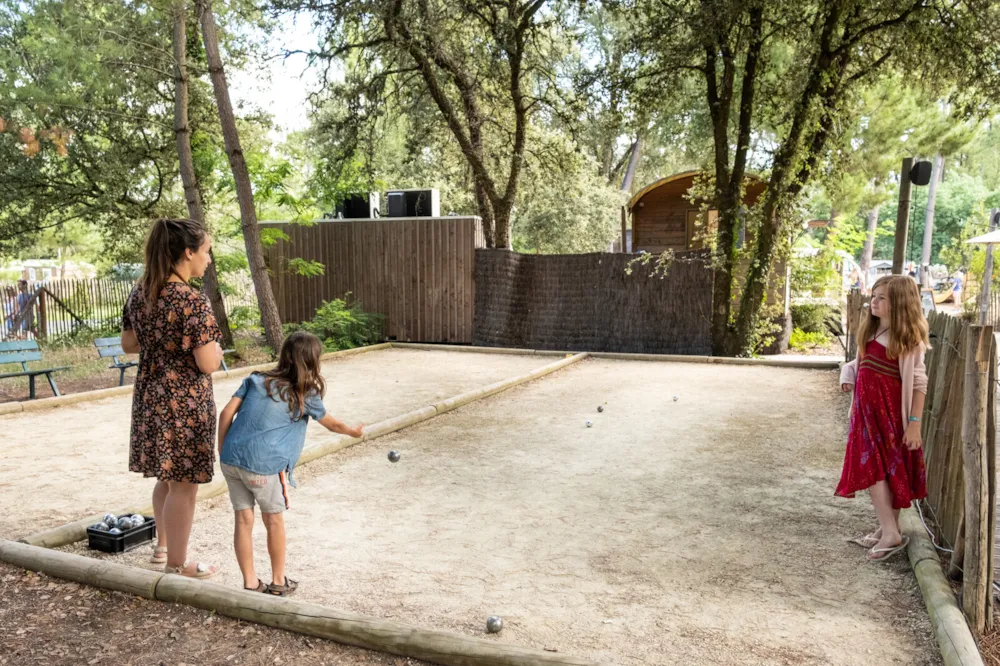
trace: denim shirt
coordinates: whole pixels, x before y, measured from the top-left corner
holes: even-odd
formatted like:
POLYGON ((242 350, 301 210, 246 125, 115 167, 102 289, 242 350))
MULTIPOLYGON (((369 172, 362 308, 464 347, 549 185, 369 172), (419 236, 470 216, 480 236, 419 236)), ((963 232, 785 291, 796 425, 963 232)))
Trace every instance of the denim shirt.
POLYGON ((303 415, 296 421, 289 409, 289 405, 277 396, 268 395, 264 383, 265 377, 257 372, 247 377, 233 396, 243 401, 225 438, 220 458, 221 463, 245 469, 255 474, 270 475, 288 470, 290 483, 295 486, 292 476, 292 471, 299 458, 304 446, 307 424, 310 416, 318 421, 325 416, 326 411, 320 396, 313 391, 306 396, 303 415))

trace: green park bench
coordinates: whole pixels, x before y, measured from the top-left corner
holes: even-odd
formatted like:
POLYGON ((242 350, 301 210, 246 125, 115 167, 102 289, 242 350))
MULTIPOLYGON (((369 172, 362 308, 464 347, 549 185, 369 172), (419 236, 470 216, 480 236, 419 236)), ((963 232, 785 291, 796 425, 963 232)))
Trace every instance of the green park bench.
POLYGON ((29 399, 35 399, 35 378, 39 375, 45 375, 54 395, 61 396, 51 373, 68 369, 69 366, 56 367, 44 369, 29 369, 27 363, 42 360, 41 352, 36 341, 32 340, 24 340, 21 341, 0 342, 0 365, 21 363, 22 371, 16 372, 0 373, 0 379, 27 376, 29 380, 29 399))
POLYGON ((108 367, 118 369, 120 373, 120 381, 119 386, 124 386, 124 374, 127 369, 138 365, 138 361, 120 360, 119 357, 127 356, 121 346, 121 337, 113 337, 109 338, 100 338, 94 339, 94 343, 98 351, 100 358, 113 358, 113 363, 108 367))

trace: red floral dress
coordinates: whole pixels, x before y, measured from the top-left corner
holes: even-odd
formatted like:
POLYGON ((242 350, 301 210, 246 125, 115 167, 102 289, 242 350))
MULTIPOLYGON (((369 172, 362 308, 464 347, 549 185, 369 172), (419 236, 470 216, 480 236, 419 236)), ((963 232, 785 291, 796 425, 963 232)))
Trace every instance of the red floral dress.
POLYGON ((184 282, 168 282, 161 291, 152 312, 147 312, 141 290, 138 286, 133 289, 124 308, 123 330, 134 329, 141 348, 133 395, 129 469, 160 480, 207 484, 213 478, 215 454, 216 410, 211 376, 199 370, 192 351, 205 344, 221 341, 221 333, 206 297, 184 282))
POLYGON ((835 494, 842 497, 853 497, 856 491, 869 488, 881 480, 887 480, 893 499, 893 509, 909 508, 912 501, 926 497, 926 472, 922 448, 911 452, 903 443, 902 384, 898 360, 890 360, 883 345, 873 339, 867 344, 864 355, 859 363, 842 475, 835 494))

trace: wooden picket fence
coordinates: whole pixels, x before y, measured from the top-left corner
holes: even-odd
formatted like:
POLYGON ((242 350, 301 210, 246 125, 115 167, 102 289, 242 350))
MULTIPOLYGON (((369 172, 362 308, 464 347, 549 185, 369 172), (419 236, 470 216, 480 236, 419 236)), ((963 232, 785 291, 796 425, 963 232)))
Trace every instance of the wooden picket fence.
MULTIPOLYGON (((922 419, 922 435, 927 477, 928 496, 921 504, 939 546, 946 557, 949 575, 962 581, 962 604, 971 626, 980 635, 993 625, 993 588, 996 539, 996 422, 997 352, 992 326, 974 326, 967 321, 933 311, 928 318, 931 348, 925 356, 928 378, 928 388, 922 419)), ((850 292, 847 304, 848 341, 846 355, 849 360, 855 358, 858 342, 855 335, 868 299, 857 292, 850 292)))
MULTIPOLYGON (((81 280, 56 280, 29 284, 27 292, 31 297, 23 312, 17 312, 17 283, 0 281, 0 340, 27 338, 43 340, 73 335, 80 332, 105 332, 120 329, 124 306, 134 283, 126 280, 102 279, 85 279, 81 280)), ((259 309, 249 281, 236 287, 235 293, 225 294, 223 298, 227 312, 243 323, 259 321, 259 309)))

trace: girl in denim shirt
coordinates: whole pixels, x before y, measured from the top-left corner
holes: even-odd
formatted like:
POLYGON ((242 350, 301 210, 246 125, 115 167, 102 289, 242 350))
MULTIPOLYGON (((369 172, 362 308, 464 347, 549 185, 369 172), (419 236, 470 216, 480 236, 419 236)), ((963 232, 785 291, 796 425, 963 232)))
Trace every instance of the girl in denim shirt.
POLYGON ((235 513, 234 546, 246 589, 282 596, 295 592, 297 582, 285 577, 286 544, 283 512, 289 507, 287 485, 294 484, 291 473, 303 449, 307 424, 310 416, 330 431, 354 437, 362 437, 362 424, 352 428, 327 413, 322 401, 326 385, 320 373, 321 342, 316 336, 299 330, 284 341, 276 369, 265 372, 255 372, 245 379, 221 414, 218 432, 221 465, 235 513), (272 582, 268 586, 258 578, 254 566, 252 535, 255 503, 259 505, 267 534, 267 540, 272 569, 272 582))

